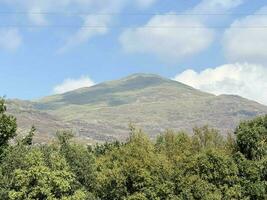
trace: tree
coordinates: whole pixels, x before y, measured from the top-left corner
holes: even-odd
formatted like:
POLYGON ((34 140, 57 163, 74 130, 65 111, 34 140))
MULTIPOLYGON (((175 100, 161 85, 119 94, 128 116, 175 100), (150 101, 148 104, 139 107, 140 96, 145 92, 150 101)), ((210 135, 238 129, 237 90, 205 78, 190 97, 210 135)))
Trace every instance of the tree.
POLYGON ((70 141, 73 136, 72 134, 67 132, 62 132, 64 133, 58 133, 57 135, 60 145, 60 151, 61 155, 63 155, 71 170, 75 175, 78 182, 82 185, 90 192, 92 192, 94 187, 95 187, 95 171, 96 173, 95 164, 95 159, 92 152, 89 152, 87 148, 81 145, 73 144, 70 141))
POLYGON ((65 160, 61 157, 59 153, 55 152, 51 154, 48 162, 46 164, 43 153, 38 149, 33 148, 25 157, 24 163, 23 167, 15 169, 13 173, 13 178, 11 179, 10 188, 8 194, 8 199, 21 200, 27 199, 29 200, 40 199, 38 200, 47 199, 53 199, 86 200, 86 193, 82 189, 77 187, 77 185, 74 174, 70 170, 65 160))
POLYGON ((156 153, 154 144, 139 130, 133 129, 129 140, 119 148, 116 148, 99 157, 97 163, 97 188, 96 192, 102 200, 117 199, 167 199, 173 194, 173 185, 171 181, 171 166, 165 155, 156 153))
POLYGON ((180 159, 187 156, 192 153, 192 143, 191 139, 189 135, 183 132, 180 132, 176 133, 170 130, 167 130, 164 134, 157 137, 157 140, 155 146, 158 152, 163 154, 166 155, 171 162, 179 162, 180 159))
POLYGON ((223 148, 225 144, 225 142, 223 138, 216 129, 210 128, 208 126, 204 126, 199 128, 194 128, 193 131, 192 141, 193 143, 193 149, 195 149, 195 151, 200 151, 204 149, 216 148, 219 149, 223 148))
POLYGON ((176 190, 176 194, 184 196, 183 198, 189 198, 191 194, 193 199, 221 199, 222 196, 226 199, 238 199, 241 195, 241 188, 239 187, 238 168, 233 159, 222 151, 214 149, 206 149, 206 150, 191 156, 183 160, 177 165, 175 175, 176 190))
POLYGON ((33 143, 33 137, 35 133, 36 129, 34 126, 32 126, 30 132, 27 134, 29 135, 27 135, 23 138, 21 142, 23 143, 21 144, 28 145, 32 145, 33 143))
POLYGON ((214 185, 205 180, 201 179, 199 176, 195 175, 188 175, 181 177, 178 181, 176 187, 177 187, 176 192, 177 196, 182 200, 184 199, 187 200, 187 199, 192 200, 211 200, 209 199, 216 200, 220 200, 222 199, 222 195, 219 189, 214 185))
POLYGON ((16 118, 10 115, 7 115, 6 112, 5 100, 2 98, 0 98, 0 159, 1 161, 1 156, 4 150, 8 145, 9 140, 15 137, 17 128, 16 118))
POLYGON ((267 115, 261 117, 259 117, 255 119, 247 121, 245 121, 239 124, 235 131, 236 136, 237 150, 241 152, 247 159, 252 160, 258 160, 262 158, 267 155, 267 115))
POLYGON ((244 155, 242 153, 238 152, 233 155, 232 156, 235 161, 235 162, 238 167, 238 174, 240 187, 242 188, 241 193, 242 191, 242 196, 243 198, 252 199, 265 199, 267 198, 266 193, 267 189, 266 186, 266 165, 267 167, 266 159, 263 159, 259 161, 257 160, 250 160, 246 159, 244 155))
POLYGON ((5 155, 2 159, 2 164, 1 162, 0 168, 2 173, 2 177, 0 177, 0 186, 1 190, 0 195, 0 199, 6 200, 10 198, 8 198, 8 193, 10 189, 11 185, 11 181, 14 177, 14 171, 17 169, 24 168, 25 166, 25 157, 28 153, 30 149, 20 143, 16 144, 18 145, 11 145, 6 148, 5 155))

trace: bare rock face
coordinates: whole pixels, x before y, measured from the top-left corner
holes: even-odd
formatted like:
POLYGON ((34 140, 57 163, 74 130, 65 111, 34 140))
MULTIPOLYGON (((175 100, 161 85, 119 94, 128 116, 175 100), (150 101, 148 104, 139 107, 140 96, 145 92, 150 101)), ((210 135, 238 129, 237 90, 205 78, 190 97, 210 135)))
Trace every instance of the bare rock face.
POLYGON ((79 140, 83 142, 92 142, 111 141, 116 139, 123 140, 128 137, 128 124, 132 123, 141 128, 153 138, 167 129, 191 131, 194 126, 209 125, 220 130, 221 134, 226 134, 230 131, 233 131, 237 124, 242 120, 254 118, 255 116, 267 114, 267 107, 256 102, 248 100, 238 96, 230 95, 223 95, 217 96, 197 90, 181 83, 155 75, 145 74, 136 74, 119 80, 102 83, 89 88, 84 88, 59 95, 50 96, 33 102, 28 101, 12 100, 8 101, 9 112, 13 114, 17 117, 20 130, 23 133, 29 129, 31 125, 35 125, 38 131, 36 138, 37 142, 47 142, 54 136, 57 130, 71 130, 77 135, 79 140))

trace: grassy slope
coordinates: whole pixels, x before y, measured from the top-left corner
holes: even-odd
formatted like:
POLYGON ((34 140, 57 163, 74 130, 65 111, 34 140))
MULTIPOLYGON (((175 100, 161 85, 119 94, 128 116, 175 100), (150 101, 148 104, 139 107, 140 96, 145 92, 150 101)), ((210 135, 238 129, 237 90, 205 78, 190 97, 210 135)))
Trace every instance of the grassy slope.
POLYGON ((49 96, 35 102, 16 100, 12 100, 8 101, 8 111, 17 117, 21 133, 24 134, 30 129, 31 125, 36 125, 38 132, 36 139, 39 142, 46 142, 59 130, 65 129, 71 130, 77 134, 80 141, 85 142, 113 140, 114 139, 125 139, 128 135, 128 125, 131 122, 142 128, 153 137, 166 129, 185 130, 191 130, 193 126, 198 126, 208 124, 213 126, 221 130, 223 134, 235 127, 240 120, 254 118, 256 115, 267 114, 267 107, 237 96, 225 95, 217 96, 202 92, 180 83, 154 75, 144 74, 137 74, 115 81, 105 82, 89 88, 84 88, 60 95, 49 96))
POLYGON ((120 80, 103 83, 89 88, 85 88, 59 95, 44 98, 34 103, 35 108, 48 113, 53 116, 68 124, 78 133, 80 137, 88 137, 97 140, 122 139, 128 136, 128 125, 131 121, 149 133, 152 137, 168 128, 179 130, 183 129, 189 130, 194 126, 209 124, 219 129, 224 133, 234 128, 240 119, 248 119, 261 114, 267 113, 267 107, 261 105, 255 102, 247 100, 237 96, 233 96, 225 95, 217 96, 202 92, 180 83, 154 75, 144 74, 136 74, 120 80))

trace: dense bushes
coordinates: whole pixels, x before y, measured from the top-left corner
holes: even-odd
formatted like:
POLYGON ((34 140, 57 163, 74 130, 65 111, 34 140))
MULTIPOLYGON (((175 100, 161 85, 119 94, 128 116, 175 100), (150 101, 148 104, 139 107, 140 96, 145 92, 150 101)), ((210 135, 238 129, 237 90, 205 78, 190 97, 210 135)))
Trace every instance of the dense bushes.
POLYGON ((110 200, 114 199, 123 200, 164 200, 217 199, 267 199, 267 116, 244 122, 239 125, 235 132, 235 138, 230 135, 225 139, 215 130, 208 127, 196 128, 192 136, 182 132, 176 133, 169 131, 158 137, 156 141, 151 141, 142 131, 132 127, 129 139, 123 143, 118 142, 94 145, 86 147, 72 142, 72 135, 65 132, 59 133, 57 142, 48 145, 32 145, 34 127, 25 138, 8 143, 16 134, 16 123, 14 118, 5 114, 4 101, 0 101, 0 199, 29 200, 37 199, 88 200, 110 200))

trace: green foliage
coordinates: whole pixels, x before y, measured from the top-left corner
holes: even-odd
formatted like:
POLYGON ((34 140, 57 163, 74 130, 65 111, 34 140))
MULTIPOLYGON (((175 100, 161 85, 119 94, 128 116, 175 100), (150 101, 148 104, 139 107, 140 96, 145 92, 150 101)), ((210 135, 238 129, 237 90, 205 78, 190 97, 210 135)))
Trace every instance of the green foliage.
POLYGON ((72 134, 67 132, 62 132, 64 133, 58 133, 58 137, 60 144, 60 152, 64 157, 69 165, 71 170, 76 176, 77 181, 89 191, 92 191, 95 186, 94 187, 95 177, 95 160, 94 155, 90 152, 89 152, 87 148, 83 146, 75 144, 71 144, 71 141, 70 141, 73 136, 72 134))
POLYGON ((33 143, 33 137, 35 133, 36 129, 33 125, 29 133, 27 134, 29 135, 27 135, 23 138, 21 142, 23 143, 21 144, 28 145, 32 145, 33 143))
POLYGON ((111 143, 106 142, 103 144, 97 144, 94 148, 93 150, 90 145, 88 148, 88 150, 93 153, 97 156, 103 155, 107 153, 109 151, 113 150, 115 148, 119 148, 121 145, 122 144, 118 141, 114 141, 116 142, 109 142, 111 143))
POLYGON ((244 154, 247 159, 253 160, 260 159, 267 155, 267 115, 265 116, 256 118, 256 119, 249 121, 245 121, 241 123, 240 124, 237 128, 235 132, 237 139, 237 150, 244 154))
POLYGON ((46 160, 44 154, 40 148, 29 148, 20 144, 17 146, 10 148, 4 160, 2 167, 2 172, 4 180, 2 184, 6 190, 1 192, 1 199, 14 199, 18 200, 31 199, 86 199, 86 194, 82 188, 78 188, 75 177, 69 168, 65 160, 58 151, 55 151, 49 155, 49 160, 46 160))
POLYGON ((179 179, 179 181, 176 186, 177 187, 176 192, 177 196, 181 199, 197 199, 201 200, 203 199, 207 200, 212 199, 222 199, 222 196, 219 190, 212 184, 207 181, 201 179, 199 176, 195 175, 191 175, 189 176, 184 176, 183 178, 179 179))
POLYGON ((166 156, 157 154, 154 146, 147 137, 138 130, 134 130, 128 142, 119 148, 114 148, 114 150, 98 158, 97 189, 97 194, 99 194, 101 199, 123 199, 127 198, 131 199, 135 199, 139 197, 142 199, 152 199, 167 198, 172 192, 172 184, 170 180, 171 171, 169 163, 166 156))
POLYGON ((242 196, 245 197, 252 199, 265 199, 267 198, 266 194, 267 190, 266 183, 267 185, 267 180, 265 176, 266 174, 266 159, 264 159, 260 161, 255 161, 246 159, 244 155, 239 152, 233 156, 233 157, 238 167, 239 177, 240 181, 240 185, 243 189, 242 192, 242 196))
POLYGON ((192 136, 193 147, 195 150, 196 151, 200 151, 204 149, 219 148, 223 148, 223 147, 225 144, 225 142, 223 138, 216 129, 210 128, 207 126, 203 126, 205 127, 198 128, 194 128, 193 131, 193 138, 192 136))
POLYGON ((11 116, 6 114, 6 110, 5 101, 4 99, 0 98, 0 162, 1 160, 1 154, 2 154, 4 150, 8 145, 9 140, 15 137, 16 135, 17 126, 15 117, 11 116))
POLYGON ((235 131, 236 139, 231 135, 226 138, 221 137, 217 131, 206 126, 194 129, 194 134, 190 136, 183 132, 176 133, 170 130, 159 136, 155 142, 151 140, 140 130, 131 125, 130 129, 131 133, 129 138, 125 143, 117 142, 98 144, 94 146, 85 146, 77 144, 72 141, 73 135, 68 132, 57 132, 58 141, 48 145, 35 145, 31 142, 36 129, 32 128, 28 135, 19 142, 8 146, 8 140, 15 136, 16 122, 14 118, 5 114, 6 109, 3 100, 0 104, 1 117, 0 118, 1 128, 2 154, 0 166, 0 200, 46 200, 114 200, 211 200, 247 200, 251 199, 260 200, 267 200, 267 146, 266 142, 267 116, 244 122, 239 125, 235 131))
POLYGON ((161 153, 163 153, 167 156, 170 161, 175 162, 179 162, 179 160, 183 157, 189 156, 192 152, 192 142, 190 137, 185 133, 184 132, 176 133, 170 130, 169 130, 164 133, 166 134, 161 135, 157 138, 155 146, 157 150, 161 153))

